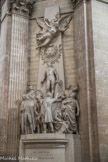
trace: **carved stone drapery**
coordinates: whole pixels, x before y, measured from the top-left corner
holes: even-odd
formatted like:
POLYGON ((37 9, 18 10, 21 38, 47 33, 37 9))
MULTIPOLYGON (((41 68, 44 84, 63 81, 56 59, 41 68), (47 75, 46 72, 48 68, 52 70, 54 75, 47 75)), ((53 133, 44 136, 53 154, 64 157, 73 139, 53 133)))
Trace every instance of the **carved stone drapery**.
POLYGON ((71 86, 60 93, 57 92, 55 97, 52 97, 52 95, 49 91, 46 96, 45 96, 41 90, 37 90, 32 88, 32 86, 29 87, 30 91, 25 94, 23 94, 22 100, 20 108, 20 125, 22 134, 44 133, 65 133, 74 134, 78 133, 78 119, 77 121, 79 114, 79 106, 78 102, 76 98, 78 90, 78 86, 77 84, 73 86, 71 86), (60 103, 59 108, 57 102, 59 102, 60 103), (55 103, 56 107, 52 107, 54 106, 55 103))

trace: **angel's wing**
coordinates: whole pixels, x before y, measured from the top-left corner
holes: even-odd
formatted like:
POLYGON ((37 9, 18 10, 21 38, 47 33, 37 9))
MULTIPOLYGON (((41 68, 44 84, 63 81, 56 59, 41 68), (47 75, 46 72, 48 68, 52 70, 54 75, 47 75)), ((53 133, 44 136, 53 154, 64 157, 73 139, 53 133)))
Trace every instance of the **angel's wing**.
POLYGON ((49 28, 44 21, 45 20, 43 20, 39 18, 37 18, 36 21, 40 28, 44 30, 43 31, 47 32, 49 28))
POLYGON ((69 24, 73 16, 71 15, 67 15, 59 19, 59 29, 62 30, 66 28, 69 24))

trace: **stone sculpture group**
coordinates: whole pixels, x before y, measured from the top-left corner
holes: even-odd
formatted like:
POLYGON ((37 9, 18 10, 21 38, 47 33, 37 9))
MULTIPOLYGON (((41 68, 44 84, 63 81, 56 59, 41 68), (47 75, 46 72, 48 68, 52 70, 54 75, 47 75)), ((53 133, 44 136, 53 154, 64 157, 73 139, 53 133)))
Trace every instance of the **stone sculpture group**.
MULTIPOLYGON (((47 63, 47 67, 44 71, 41 82, 40 81, 41 87, 45 84, 46 91, 44 92, 41 90, 36 90, 31 87, 33 86, 30 86, 28 91, 27 93, 23 95, 23 99, 21 103, 21 109, 20 107, 21 117, 21 130, 22 134, 45 133, 72 133, 76 134, 78 132, 77 117, 78 115, 79 117, 79 107, 78 102, 76 98, 78 89, 78 85, 76 86, 71 86, 65 90, 64 88, 63 90, 63 81, 61 80, 57 71, 57 69, 55 69, 53 65, 58 60, 54 58, 60 58, 54 56, 46 62, 45 61, 43 62, 47 63)), ((47 57, 51 57, 49 55, 53 56, 54 55, 58 55, 58 53, 51 49, 55 48, 55 45, 51 45, 52 41, 57 35, 57 33, 59 33, 63 32, 67 29, 71 19, 71 16, 67 15, 61 18, 59 14, 57 14, 54 19, 53 18, 50 22, 48 19, 44 19, 44 21, 40 20, 42 19, 37 19, 38 26, 39 25, 42 29, 42 31, 37 34, 36 37, 37 42, 38 46, 37 48, 40 48, 41 54, 44 50, 43 55, 46 55, 46 50, 47 52, 49 48, 51 50, 50 51, 47 55, 47 57), (66 19, 66 21, 63 26, 61 22, 66 19)))
POLYGON ((78 87, 70 87, 66 90, 62 91, 62 93, 57 93, 55 97, 52 97, 52 96, 51 92, 47 92, 46 96, 39 90, 33 90, 33 89, 30 85, 28 93, 23 95, 23 100, 21 104, 21 110, 20 108, 21 114, 21 130, 22 134, 26 134, 41 133, 75 133, 75 135, 78 131, 77 120, 77 116, 79 116, 79 106, 76 97, 78 89, 78 87), (54 110, 52 110, 55 103, 56 107, 54 110))

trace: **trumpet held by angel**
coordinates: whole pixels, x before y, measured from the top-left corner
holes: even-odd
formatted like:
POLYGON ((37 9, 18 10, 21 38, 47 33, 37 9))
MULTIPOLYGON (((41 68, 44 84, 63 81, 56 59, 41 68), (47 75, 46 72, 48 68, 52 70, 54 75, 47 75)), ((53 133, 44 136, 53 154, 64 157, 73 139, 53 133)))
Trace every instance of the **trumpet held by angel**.
POLYGON ((57 36, 58 33, 62 33, 66 31, 72 18, 72 15, 67 15, 63 17, 60 17, 60 16, 58 13, 55 17, 55 18, 50 21, 49 20, 44 18, 44 20, 43 20, 39 18, 36 19, 36 21, 39 26, 42 30, 38 33, 36 34, 36 38, 38 46, 37 48, 40 48, 45 47, 51 42, 53 38, 57 36))

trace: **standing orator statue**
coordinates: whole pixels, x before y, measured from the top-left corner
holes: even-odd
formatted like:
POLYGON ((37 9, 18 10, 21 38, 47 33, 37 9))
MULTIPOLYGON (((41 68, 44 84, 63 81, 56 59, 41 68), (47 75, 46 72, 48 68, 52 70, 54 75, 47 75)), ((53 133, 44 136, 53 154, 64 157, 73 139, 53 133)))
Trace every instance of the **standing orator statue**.
POLYGON ((47 81, 46 86, 47 90, 47 94, 49 92, 51 92, 53 98, 54 96, 55 88, 55 84, 59 81, 59 77, 56 71, 50 62, 49 64, 48 62, 48 68, 46 69, 42 80, 41 83, 42 85, 45 81, 46 79, 47 81))
POLYGON ((49 127, 50 131, 50 132, 54 132, 53 122, 52 109, 52 104, 56 101, 58 97, 58 92, 55 98, 52 98, 52 96, 50 92, 48 92, 47 95, 46 99, 44 101, 44 124, 43 122, 44 133, 48 132, 47 131, 47 125, 49 127))

